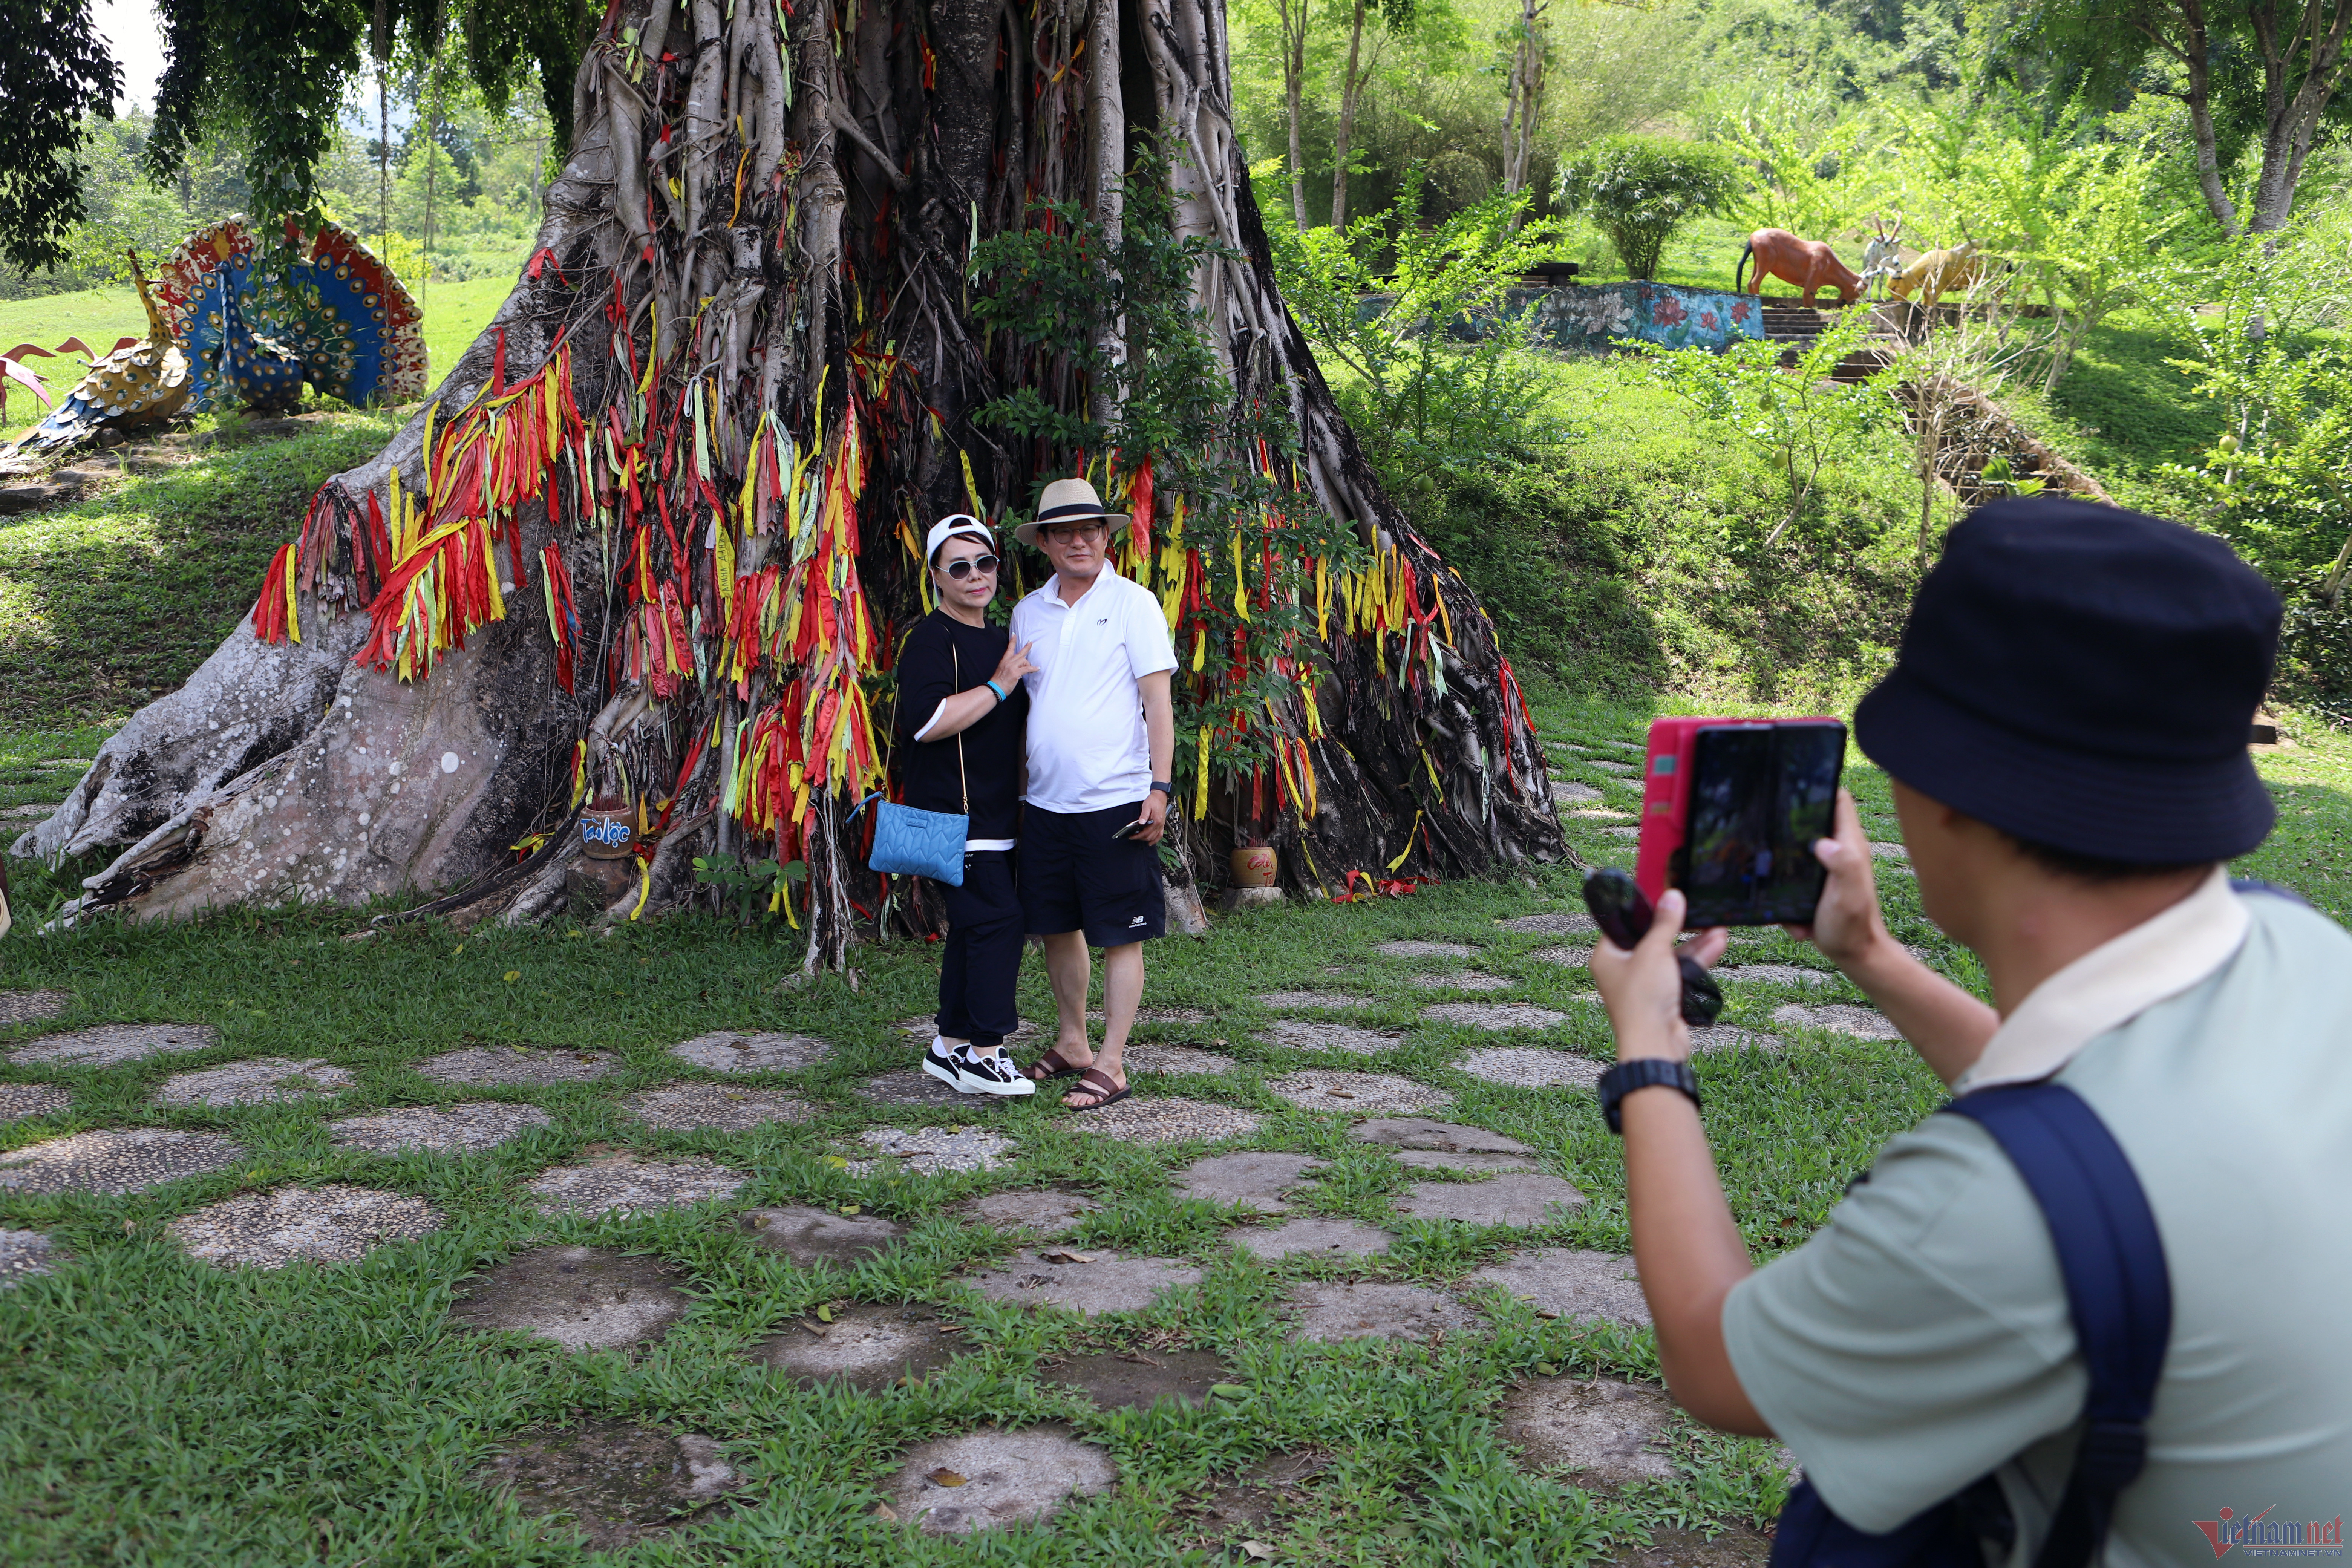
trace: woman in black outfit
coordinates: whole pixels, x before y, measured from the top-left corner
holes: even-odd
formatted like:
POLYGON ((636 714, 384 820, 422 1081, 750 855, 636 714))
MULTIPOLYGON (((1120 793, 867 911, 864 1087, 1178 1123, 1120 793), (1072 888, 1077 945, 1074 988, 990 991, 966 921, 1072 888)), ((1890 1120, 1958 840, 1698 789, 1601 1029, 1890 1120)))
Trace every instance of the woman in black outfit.
POLYGON ((898 730, 909 743, 900 752, 906 805, 970 816, 961 886, 942 886, 950 926, 942 957, 940 1010, 923 1069, 963 1093, 1028 1095, 1034 1086, 998 1048, 1017 1024, 1014 994, 1025 933, 1013 873, 1028 703, 1020 678, 1035 668, 1002 626, 988 626, 984 612, 997 591, 998 557, 994 537, 977 519, 958 515, 942 520, 930 529, 926 547, 938 606, 915 626, 902 644, 897 668, 898 730))

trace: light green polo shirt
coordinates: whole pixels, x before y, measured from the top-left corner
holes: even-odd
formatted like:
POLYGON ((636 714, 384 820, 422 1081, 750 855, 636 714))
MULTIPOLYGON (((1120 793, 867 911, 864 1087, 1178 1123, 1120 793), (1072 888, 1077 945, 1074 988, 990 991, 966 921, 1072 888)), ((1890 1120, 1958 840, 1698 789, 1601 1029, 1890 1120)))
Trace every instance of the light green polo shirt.
MULTIPOLYGON (((2113 1568, 2211 1568, 2221 1552, 2208 1532, 2263 1521, 2235 1555, 2343 1556, 2343 1517, 2352 1513, 2352 938, 2323 916, 2275 896, 2231 895, 2246 912, 2243 942, 2209 974, 2084 1043, 2059 1073, 2117 1137, 2148 1196, 2168 1253, 2173 1330, 2150 1424, 2148 1466, 2120 1500, 2105 1561, 2113 1568), (2322 1550, 2282 1552, 2279 1529, 2259 1546, 2261 1527, 2291 1527, 2322 1550)), ((2063 1488, 2086 1387, 2053 1247, 2039 1208, 1999 1145, 1971 1120, 1940 1113, 1889 1142, 1871 1172, 1808 1244, 1747 1279, 1728 1296, 1722 1322, 1732 1363, 1748 1396, 1838 1515, 1861 1530, 1885 1531, 1997 1468, 2021 1529, 2013 1565, 2029 1564, 2063 1488)))

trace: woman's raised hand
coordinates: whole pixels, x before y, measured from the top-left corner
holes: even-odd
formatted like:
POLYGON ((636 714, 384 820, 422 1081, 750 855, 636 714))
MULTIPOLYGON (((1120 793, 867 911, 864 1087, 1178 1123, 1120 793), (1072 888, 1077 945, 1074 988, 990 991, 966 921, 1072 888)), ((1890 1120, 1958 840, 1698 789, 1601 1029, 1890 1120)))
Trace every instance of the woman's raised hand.
POLYGON ((1028 656, 1034 643, 1017 646, 1008 639, 1005 650, 996 668, 993 678, 998 685, 1009 693, 1014 684, 1026 674, 1036 671, 1039 668, 1032 662, 1028 656))

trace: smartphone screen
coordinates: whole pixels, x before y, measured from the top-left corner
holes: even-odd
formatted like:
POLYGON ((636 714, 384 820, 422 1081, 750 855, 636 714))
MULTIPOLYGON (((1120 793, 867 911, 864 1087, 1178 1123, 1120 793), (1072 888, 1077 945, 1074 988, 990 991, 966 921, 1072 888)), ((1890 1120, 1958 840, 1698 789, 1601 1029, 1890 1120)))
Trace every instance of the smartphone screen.
POLYGON ((1833 721, 1700 728, 1695 738, 1687 831, 1675 881, 1686 894, 1688 927, 1810 923, 1827 873, 1811 851, 1812 842, 1832 833, 1844 749, 1845 727, 1833 721))

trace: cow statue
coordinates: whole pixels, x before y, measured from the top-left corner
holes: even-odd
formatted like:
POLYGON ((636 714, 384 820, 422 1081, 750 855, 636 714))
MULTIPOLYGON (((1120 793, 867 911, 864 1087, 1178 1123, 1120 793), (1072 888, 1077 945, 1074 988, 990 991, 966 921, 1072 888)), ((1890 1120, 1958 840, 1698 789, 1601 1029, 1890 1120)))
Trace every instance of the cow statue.
POLYGON ((1983 253, 1976 241, 1969 240, 1956 247, 1933 249, 1920 256, 1889 284, 1889 293, 1908 302, 1916 293, 1921 296, 1919 302, 1933 308, 1946 293, 1967 293, 1987 276, 1992 258, 1983 253))
POLYGON ((1904 218, 1898 211, 1890 226, 1875 214, 1869 219, 1874 234, 1865 244, 1861 279, 1864 296, 1868 297, 1901 272, 1900 243, 1904 218))
POLYGON ((1746 290, 1760 295, 1764 277, 1772 275, 1803 289, 1803 303, 1813 306, 1817 290, 1825 285, 1837 288, 1841 304, 1850 304, 1858 298, 1863 283, 1861 276, 1844 265, 1826 242, 1803 240, 1785 230, 1768 228, 1752 232, 1735 269, 1735 291, 1742 291, 1742 276, 1752 255, 1756 271, 1746 290))

